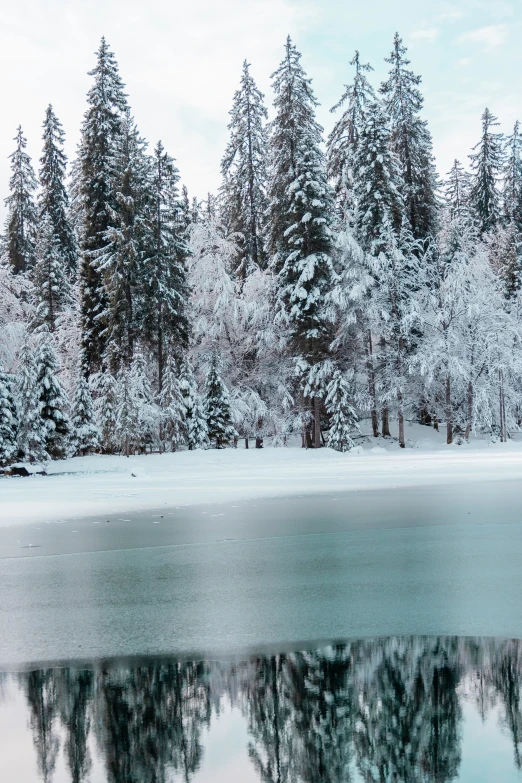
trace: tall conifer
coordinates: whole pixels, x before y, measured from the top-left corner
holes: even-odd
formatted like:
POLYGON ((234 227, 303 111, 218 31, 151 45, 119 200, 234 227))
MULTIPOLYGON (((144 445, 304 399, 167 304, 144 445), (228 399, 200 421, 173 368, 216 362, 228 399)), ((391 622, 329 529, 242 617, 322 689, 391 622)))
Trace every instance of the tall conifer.
POLYGON ((503 136, 493 129, 499 125, 496 117, 486 108, 482 116, 482 135, 480 140, 473 149, 474 151, 470 156, 472 172, 472 183, 470 195, 470 201, 481 235, 491 230, 498 224, 501 213, 500 195, 498 185, 501 175, 504 161, 503 156, 503 136))
POLYGON ((8 262, 15 273, 30 272, 35 265, 35 253, 37 214, 34 197, 37 186, 36 179, 30 158, 26 151, 27 141, 23 134, 21 126, 19 126, 15 137, 16 149, 10 156, 12 176, 9 183, 10 195, 4 200, 8 213, 6 223, 6 246, 8 262))

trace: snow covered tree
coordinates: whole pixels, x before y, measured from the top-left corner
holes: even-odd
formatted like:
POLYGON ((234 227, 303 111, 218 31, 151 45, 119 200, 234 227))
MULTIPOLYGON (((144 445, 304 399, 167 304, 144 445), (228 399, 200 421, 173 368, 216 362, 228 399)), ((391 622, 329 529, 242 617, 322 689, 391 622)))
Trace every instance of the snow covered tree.
POLYGON ((118 375, 115 440, 120 450, 127 458, 135 451, 138 435, 139 417, 138 402, 136 397, 133 393, 132 384, 131 373, 128 367, 123 364, 118 375))
POLYGON ((40 416, 43 427, 43 437, 45 449, 51 458, 58 459, 66 456, 70 431, 70 425, 67 412, 68 406, 68 400, 57 376, 58 372, 58 363, 55 352, 49 339, 45 338, 38 349, 36 362, 37 366, 36 381, 40 406, 40 416))
POLYGON ((147 446, 151 447, 155 439, 158 428, 158 411, 155 404, 151 386, 147 373, 147 365, 142 351, 136 351, 130 369, 130 392, 137 415, 134 437, 136 445, 143 453, 147 446))
POLYGON ((178 367, 174 358, 170 357, 167 361, 164 370, 161 390, 159 395, 160 417, 160 438, 162 442, 167 442, 172 452, 176 451, 185 442, 184 433, 185 426, 184 415, 185 414, 181 390, 178 367))
POLYGON ((146 232, 146 218, 144 209, 146 198, 148 163, 144 153, 145 143, 140 137, 132 119, 127 111, 121 122, 119 134, 113 143, 110 174, 115 206, 107 206, 110 224, 104 234, 105 244, 92 258, 100 274, 105 294, 105 304, 100 313, 104 326, 103 339, 109 346, 112 369, 116 370, 122 362, 128 363, 132 360, 137 329, 139 284, 146 232))
MULTIPOLYGON (((288 330, 290 352, 302 366, 305 361, 312 368, 328 356, 333 328, 324 304, 324 299, 331 286, 333 277, 331 233, 329 227, 333 205, 332 193, 327 182, 325 158, 321 150, 322 130, 315 118, 316 98, 300 62, 301 55, 288 37, 285 48, 285 57, 272 77, 275 99, 276 116, 271 127, 270 153, 271 165, 269 217, 271 229, 270 242, 273 257, 272 266, 277 275, 277 296, 282 315, 288 330)), ((311 403, 314 409, 314 446, 321 447, 319 413, 323 398, 318 389, 311 403)))
POLYGON ((158 368, 158 382, 161 390, 164 368, 164 356, 166 351, 180 359, 187 350, 189 327, 187 313, 189 294, 187 282, 187 258, 189 251, 186 239, 189 217, 183 210, 178 191, 179 174, 174 161, 164 149, 159 141, 153 153, 149 207, 150 212, 146 256, 141 265, 141 304, 140 321, 143 325, 143 334, 152 345, 157 358, 158 368))
POLYGON ((239 253, 239 262, 236 274, 243 280, 252 265, 264 267, 266 259, 264 217, 267 205, 266 189, 267 185, 266 159, 267 137, 264 123, 267 117, 263 94, 259 91, 249 70, 250 65, 244 60, 240 88, 235 92, 229 125, 230 137, 221 165, 224 180, 222 188, 222 208, 228 231, 238 235, 239 253))
POLYGON ((96 393, 95 404, 96 417, 98 426, 101 436, 101 443, 103 450, 107 453, 111 453, 115 450, 117 443, 118 406, 119 394, 118 383, 114 375, 107 369, 93 377, 95 381, 95 389, 96 393))
POLYGON ((206 418, 201 398, 198 392, 197 385, 189 359, 185 359, 182 363, 180 374, 179 385, 183 415, 185 434, 185 439, 189 450, 203 448, 208 443, 208 434, 206 418))
POLYGON ((15 151, 10 155, 12 176, 9 183, 10 195, 4 200, 8 213, 6 221, 6 232, 5 241, 8 261, 15 273, 28 272, 33 268, 35 261, 35 250, 37 215, 36 207, 34 201, 34 192, 38 186, 30 158, 26 151, 27 141, 23 134, 21 126, 19 126, 15 137, 16 147, 15 151))
POLYGON ((406 67, 411 63, 406 56, 407 50, 397 32, 394 38, 393 50, 386 60, 391 66, 388 79, 380 86, 385 114, 389 119, 391 127, 391 147, 400 162, 405 213, 415 239, 424 239, 435 234, 437 219, 437 205, 436 194, 437 182, 432 147, 432 142, 426 121, 421 119, 420 114, 423 104, 423 97, 418 87, 422 79, 406 67))
POLYGON ((209 441, 215 448, 220 449, 234 442, 237 435, 232 422, 230 399, 229 393, 221 377, 220 370, 220 363, 217 352, 213 352, 206 379, 205 392, 205 414, 209 441))
POLYGON ((502 196, 504 221, 514 223, 517 233, 522 233, 522 135, 520 131, 520 124, 517 120, 514 127, 513 132, 506 140, 506 158, 503 173, 503 187, 502 196))
POLYGON ((57 324, 57 319, 71 300, 70 285, 66 275, 63 255, 57 234, 54 229, 50 215, 46 212, 42 214, 39 226, 36 250, 36 264, 33 274, 33 281, 36 309, 34 321, 34 325, 38 327, 45 326, 50 332, 54 332, 57 324))
POLYGON ((18 403, 20 427, 18 434, 18 442, 19 450, 25 459, 32 462, 44 461, 50 458, 46 451, 44 423, 40 415, 40 409, 39 388, 37 384, 37 367, 34 355, 27 342, 23 345, 20 357, 18 395, 18 403))
POLYGON ((357 424, 357 415, 352 405, 353 395, 350 382, 337 368, 327 387, 325 403, 326 410, 330 418, 330 425, 327 442, 329 447, 341 452, 346 452, 353 447, 352 433, 357 424))
POLYGON ((485 237, 485 243, 489 253, 491 264, 499 278, 506 300, 514 301, 522 284, 522 236, 517 230, 514 220, 503 225, 499 225, 485 237))
POLYGON ((470 175, 456 158, 451 169, 447 174, 447 178, 444 184, 444 201, 449 211, 449 216, 450 220, 470 220, 470 208, 469 201, 470 197, 471 179, 470 175))
POLYGON ((13 393, 12 380, 4 370, 0 362, 0 465, 6 465, 17 453, 17 445, 18 425, 16 401, 13 393))
POLYGON ((76 387, 72 403, 71 434, 71 445, 74 456, 84 456, 97 450, 100 445, 100 431, 95 421, 94 409, 93 402, 89 385, 83 373, 81 371, 78 375, 76 387))
POLYGON ((65 136, 62 126, 51 105, 47 107, 43 128, 43 154, 40 160, 40 166, 39 177, 41 189, 38 201, 38 210, 40 222, 46 215, 50 219, 53 233, 55 237, 63 274, 72 280, 76 278, 78 250, 76 238, 69 217, 69 200, 65 183, 67 158, 63 150, 65 136))
POLYGON ((504 163, 503 144, 503 134, 493 131, 499 124, 496 118, 487 107, 482 116, 482 135, 480 141, 473 147, 474 152, 470 155, 472 174, 472 182, 470 194, 470 203, 475 215, 480 233, 484 234, 494 228, 500 219, 501 211, 500 194, 498 188, 498 183, 501 177, 504 163))
POLYGON ((343 113, 336 123, 328 138, 327 157, 327 165, 328 175, 333 183, 341 219, 343 219, 347 209, 353 209, 352 198, 352 182, 354 174, 354 158, 362 128, 365 121, 365 113, 369 105, 375 102, 374 91, 368 80, 367 74, 374 69, 368 64, 361 63, 358 50, 349 64, 355 66, 355 76, 352 84, 345 86, 345 90, 340 100, 330 111, 334 112, 341 107, 345 107, 343 113))
POLYGON ((112 178, 113 155, 115 143, 121 131, 122 117, 127 108, 124 86, 119 74, 117 63, 106 41, 103 37, 97 53, 96 67, 88 74, 94 77, 94 83, 87 96, 88 108, 84 117, 78 154, 79 158, 77 191, 82 213, 80 278, 81 294, 82 346, 84 352, 87 371, 91 372, 100 367, 106 344, 105 324, 102 316, 107 307, 101 272, 98 267, 98 258, 100 251, 107 243, 106 233, 111 225, 111 212, 116 206, 115 194, 112 178))

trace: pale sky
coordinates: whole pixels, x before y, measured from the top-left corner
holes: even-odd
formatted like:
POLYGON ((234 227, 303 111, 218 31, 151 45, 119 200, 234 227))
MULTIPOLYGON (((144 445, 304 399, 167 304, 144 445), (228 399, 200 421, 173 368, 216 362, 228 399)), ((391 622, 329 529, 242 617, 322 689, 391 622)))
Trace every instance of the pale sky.
POLYGON ((470 147, 479 139, 481 110, 487 105, 500 118, 502 131, 510 132, 516 118, 522 119, 522 0, 356 0, 123 0, 4 0, 0 33, 0 65, 2 76, 2 111, 0 117, 0 219, 4 218, 3 198, 8 194, 9 156, 17 125, 21 122, 36 169, 41 152, 41 126, 46 106, 51 102, 66 131, 68 157, 73 157, 91 78, 86 74, 94 65, 100 38, 104 34, 116 56, 139 130, 153 146, 159 138, 174 157, 191 194, 201 198, 219 186, 219 164, 227 139, 228 113, 245 57, 251 64, 251 70, 271 108, 270 76, 282 58, 284 41, 289 32, 303 55, 302 61, 321 103, 318 117, 328 133, 336 117, 327 111, 340 97, 344 83, 353 78, 349 62, 356 47, 374 67, 373 82, 378 85, 388 70, 382 59, 390 53, 394 31, 398 30, 408 47, 413 69, 422 75, 426 118, 429 122, 440 173, 445 173, 456 156, 466 163, 470 147))

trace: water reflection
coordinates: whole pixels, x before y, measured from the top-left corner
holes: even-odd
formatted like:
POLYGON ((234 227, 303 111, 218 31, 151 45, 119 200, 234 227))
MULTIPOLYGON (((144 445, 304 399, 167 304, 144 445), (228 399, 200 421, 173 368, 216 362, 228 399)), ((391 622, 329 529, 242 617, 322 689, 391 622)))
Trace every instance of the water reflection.
POLYGON ((466 728, 465 707, 473 704, 473 713, 485 722, 493 712, 496 726, 510 738, 513 774, 522 767, 522 709, 520 688, 522 679, 522 641, 445 638, 392 638, 354 642, 318 650, 259 657, 240 663, 194 662, 154 662, 129 668, 51 669, 10 675, 0 683, 0 710, 6 682, 15 683, 23 696, 36 756, 39 781, 52 782, 58 755, 61 751, 68 778, 75 783, 89 780, 94 756, 103 768, 103 779, 111 783, 160 783, 197 780, 212 719, 231 706, 241 712, 248 731, 248 757, 253 779, 267 783, 429 782, 440 783, 459 779, 463 763, 463 734, 466 728))

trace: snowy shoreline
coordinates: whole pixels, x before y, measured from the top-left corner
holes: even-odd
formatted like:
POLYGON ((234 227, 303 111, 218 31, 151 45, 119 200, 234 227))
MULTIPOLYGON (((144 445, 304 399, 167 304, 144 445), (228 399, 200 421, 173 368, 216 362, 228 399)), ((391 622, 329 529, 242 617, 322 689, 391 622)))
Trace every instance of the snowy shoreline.
POLYGON ((458 483, 522 480, 522 443, 492 444, 478 440, 470 444, 444 446, 443 437, 425 427, 414 427, 410 432, 412 447, 401 451, 395 441, 371 441, 346 454, 327 449, 316 451, 297 448, 229 449, 125 457, 96 455, 52 462, 48 467, 48 476, 0 479, 0 526, 60 521, 119 512, 131 512, 272 497, 418 486, 441 486, 458 483))

